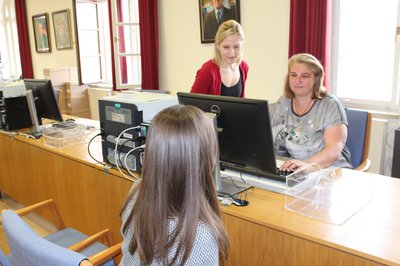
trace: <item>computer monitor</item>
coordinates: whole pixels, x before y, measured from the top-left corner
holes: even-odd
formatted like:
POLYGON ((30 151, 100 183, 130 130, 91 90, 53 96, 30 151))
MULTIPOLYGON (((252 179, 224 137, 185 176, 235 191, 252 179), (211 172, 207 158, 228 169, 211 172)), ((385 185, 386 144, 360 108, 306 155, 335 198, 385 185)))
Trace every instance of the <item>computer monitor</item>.
POLYGON ((276 175, 277 171, 274 146, 268 108, 268 102, 264 100, 222 96, 178 92, 178 99, 180 104, 195 106, 206 112, 215 113, 217 117, 218 137, 220 153, 220 162, 221 168, 226 168, 248 173, 255 175, 284 181, 276 175))
POLYGON ((24 83, 27 91, 31 90, 33 95, 39 123, 41 124, 41 119, 44 118, 62 122, 63 120, 59 107, 58 103, 55 97, 54 90, 50 80, 32 79, 24 79, 24 83))

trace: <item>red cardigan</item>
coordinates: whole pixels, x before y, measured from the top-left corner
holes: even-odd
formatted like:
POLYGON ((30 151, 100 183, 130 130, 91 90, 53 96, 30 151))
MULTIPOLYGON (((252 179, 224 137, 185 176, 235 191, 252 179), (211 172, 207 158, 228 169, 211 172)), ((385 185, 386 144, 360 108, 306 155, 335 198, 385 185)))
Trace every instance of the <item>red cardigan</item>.
MULTIPOLYGON (((201 68, 197 72, 195 80, 191 90, 191 93, 211 94, 216 95, 221 95, 221 87, 222 83, 221 78, 219 66, 211 59, 203 64, 201 68)), ((245 83, 247 78, 247 74, 249 69, 248 65, 243 59, 239 66, 240 70, 242 74, 242 92, 240 97, 244 98, 245 87, 245 83)))

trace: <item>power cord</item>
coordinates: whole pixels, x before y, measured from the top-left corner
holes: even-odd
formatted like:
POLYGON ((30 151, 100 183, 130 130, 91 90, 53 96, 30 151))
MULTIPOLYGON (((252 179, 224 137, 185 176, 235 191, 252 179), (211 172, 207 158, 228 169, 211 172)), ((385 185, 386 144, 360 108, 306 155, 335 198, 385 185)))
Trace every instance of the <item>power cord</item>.
POLYGON ((105 163, 100 161, 95 158, 94 157, 91 153, 90 148, 90 144, 91 146, 92 142, 96 137, 101 136, 101 133, 99 133, 97 134, 91 138, 89 142, 88 141, 87 149, 89 156, 96 162, 102 165, 105 165, 105 163))

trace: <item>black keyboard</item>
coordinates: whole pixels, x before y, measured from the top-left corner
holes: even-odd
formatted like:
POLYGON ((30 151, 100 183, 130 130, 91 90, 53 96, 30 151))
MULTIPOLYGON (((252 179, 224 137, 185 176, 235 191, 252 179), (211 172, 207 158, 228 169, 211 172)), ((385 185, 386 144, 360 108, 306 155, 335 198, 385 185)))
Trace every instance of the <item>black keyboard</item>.
POLYGON ((278 175, 286 177, 291 174, 295 172, 293 171, 285 171, 278 168, 277 169, 277 173, 278 175))

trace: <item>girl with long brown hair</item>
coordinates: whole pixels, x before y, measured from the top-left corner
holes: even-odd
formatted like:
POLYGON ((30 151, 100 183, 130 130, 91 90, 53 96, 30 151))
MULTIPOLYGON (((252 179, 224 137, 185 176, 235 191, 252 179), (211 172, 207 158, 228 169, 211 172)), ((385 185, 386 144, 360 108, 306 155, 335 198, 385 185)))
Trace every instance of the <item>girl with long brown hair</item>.
POLYGON ((133 187, 121 212, 123 241, 121 265, 216 265, 220 262, 224 263, 228 250, 228 238, 220 219, 219 204, 213 182, 213 171, 217 163, 218 147, 215 132, 210 122, 202 111, 196 107, 176 105, 162 111, 153 118, 147 137, 143 164, 141 181, 133 187))

